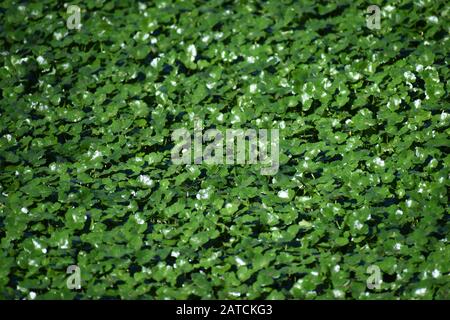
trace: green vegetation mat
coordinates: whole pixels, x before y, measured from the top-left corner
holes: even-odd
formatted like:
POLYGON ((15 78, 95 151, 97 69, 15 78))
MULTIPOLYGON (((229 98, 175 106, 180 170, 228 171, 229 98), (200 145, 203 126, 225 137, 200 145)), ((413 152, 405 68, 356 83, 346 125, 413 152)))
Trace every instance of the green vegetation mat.
POLYGON ((27 2, 6 0, 0 6, 0 299, 96 299, 103 298, 142 299, 450 299, 450 265, 448 192, 449 180, 449 3, 443 0, 375 1, 183 1, 157 0, 145 4, 132 1, 72 1, 81 8, 80 29, 69 29, 70 14, 60 0, 27 2), (184 127, 192 131, 195 117, 202 119, 204 128, 280 129, 280 166, 276 175, 260 175, 260 165, 174 165, 171 159, 172 131, 184 127), (381 7, 380 30, 366 27, 369 5, 381 7), (75 265, 80 269, 81 289, 69 289, 67 267, 75 265), (383 280, 377 289, 368 286, 377 267, 383 280))

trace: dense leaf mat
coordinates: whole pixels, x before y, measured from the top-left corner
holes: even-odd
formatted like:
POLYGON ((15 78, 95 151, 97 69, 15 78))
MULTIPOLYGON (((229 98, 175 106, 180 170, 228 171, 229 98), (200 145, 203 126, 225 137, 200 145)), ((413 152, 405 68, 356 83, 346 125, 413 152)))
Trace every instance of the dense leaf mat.
POLYGON ((153 1, 147 4, 130 1, 80 1, 82 29, 69 30, 65 24, 69 15, 62 1, 37 1, 30 3, 6 0, 0 4, 0 194, 0 297, 12 299, 87 298, 119 298, 172 299, 187 298, 254 299, 259 298, 448 299, 450 262, 448 197, 449 153, 449 1, 330 1, 153 1), (275 176, 261 176, 259 165, 174 165, 171 161, 172 131, 182 127, 193 128, 193 117, 203 118, 205 128, 280 128, 280 170, 275 176), (382 9, 381 30, 369 30, 366 25, 366 8, 377 3, 382 9), (81 290, 68 290, 66 268, 77 264, 81 271, 81 290), (366 288, 368 266, 379 266, 383 281, 380 290, 366 288))

